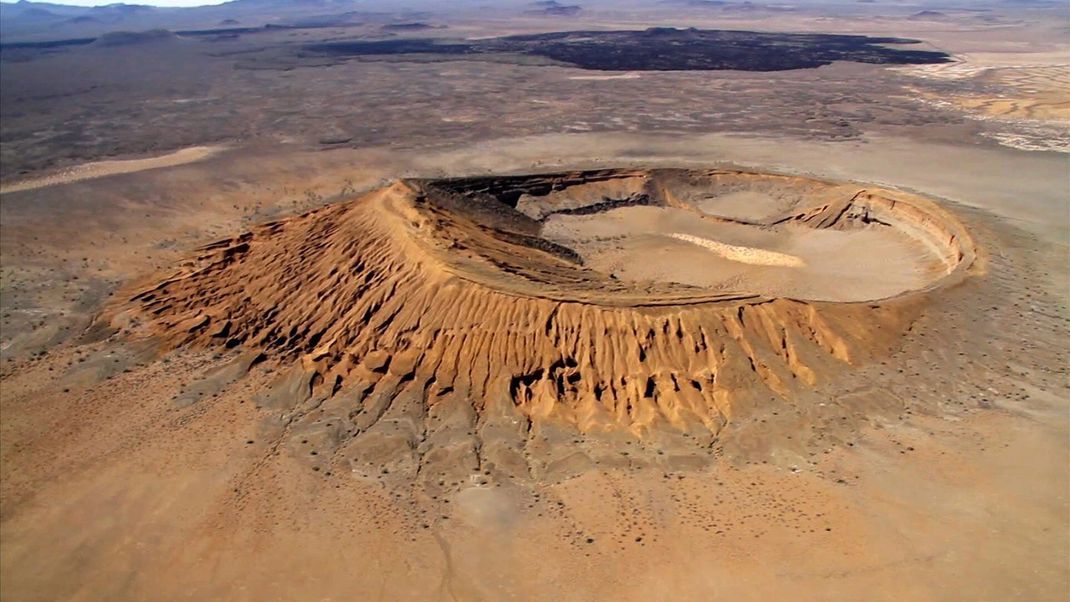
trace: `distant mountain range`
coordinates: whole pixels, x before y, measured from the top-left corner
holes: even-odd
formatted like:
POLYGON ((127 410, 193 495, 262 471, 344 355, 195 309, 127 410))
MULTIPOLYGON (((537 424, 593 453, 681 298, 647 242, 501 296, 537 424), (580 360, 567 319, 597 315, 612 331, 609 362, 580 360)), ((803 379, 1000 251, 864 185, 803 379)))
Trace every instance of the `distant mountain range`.
MULTIPOLYGON (((274 25, 310 27, 367 23, 383 25, 396 24, 400 26, 396 31, 404 31, 405 25, 428 20, 429 11, 442 8, 442 4, 431 0, 410 0, 399 2, 379 0, 234 0, 221 4, 182 8, 120 3, 91 7, 21 0, 14 3, 0 2, 0 41, 6 43, 94 37, 118 30, 139 31, 154 29, 193 30, 274 25)), ((475 9, 478 4, 485 4, 485 0, 465 0, 461 2, 450 2, 449 10, 475 9)), ((512 2, 512 10, 530 8, 529 2, 512 2)))
MULTIPOLYGON (((165 29, 175 32, 272 27, 347 27, 357 25, 370 25, 385 33, 398 35, 438 27, 448 20, 521 17, 552 20, 567 30, 570 19, 598 13, 619 14, 641 7, 686 19, 687 15, 695 14, 754 19, 790 12, 804 12, 817 15, 839 4, 812 0, 583 0, 233 0, 221 4, 181 8, 119 3, 90 7, 27 0, 0 3, 0 42, 7 47, 14 43, 84 40, 117 31, 141 31, 165 29)), ((906 4, 879 0, 855 0, 855 6, 880 5, 900 17, 915 21, 936 21, 948 19, 948 9, 956 14, 986 10, 966 0, 942 0, 940 10, 917 9, 928 4, 924 1, 906 4)), ((1058 6, 1067 0, 978 0, 978 5, 1041 8, 1058 6)))

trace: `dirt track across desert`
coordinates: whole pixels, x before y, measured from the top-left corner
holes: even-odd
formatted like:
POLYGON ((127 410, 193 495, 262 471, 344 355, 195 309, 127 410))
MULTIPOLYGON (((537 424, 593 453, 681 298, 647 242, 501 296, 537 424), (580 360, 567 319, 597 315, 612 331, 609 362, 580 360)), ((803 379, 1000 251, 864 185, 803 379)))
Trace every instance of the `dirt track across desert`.
POLYGON ((203 160, 223 150, 221 146, 197 146, 179 150, 165 155, 139 159, 98 161, 78 165, 47 176, 17 180, 0 186, 0 194, 32 190, 44 187, 60 185, 97 178, 176 166, 203 160))

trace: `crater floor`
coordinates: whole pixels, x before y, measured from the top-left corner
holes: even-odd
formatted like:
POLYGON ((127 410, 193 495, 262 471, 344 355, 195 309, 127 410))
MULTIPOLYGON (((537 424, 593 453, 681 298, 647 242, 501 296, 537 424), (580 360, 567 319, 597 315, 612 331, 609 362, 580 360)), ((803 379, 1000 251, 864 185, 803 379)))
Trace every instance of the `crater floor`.
MULTIPOLYGON (((501 188, 483 180, 423 183, 429 198, 447 197, 455 189, 474 202, 470 208, 454 199, 442 202, 499 233, 499 238, 530 247, 548 249, 582 267, 584 274, 562 280, 586 283, 635 303, 657 302, 659 293, 670 301, 721 295, 851 302, 878 300, 930 288, 969 263, 959 242, 964 233, 957 220, 924 199, 886 190, 787 176, 738 172, 659 169, 650 171, 607 171, 512 178, 501 188), (647 299, 638 298, 639 291, 650 291, 647 299)), ((515 245, 508 249, 512 258, 491 258, 490 244, 480 246, 489 262, 509 266, 498 280, 514 280, 509 274, 522 274, 541 285, 557 286, 561 283, 533 275, 537 267, 524 272, 517 257, 529 256, 531 252, 515 245)), ((547 295, 521 282, 516 285, 536 296, 547 295)), ((591 298, 603 303, 614 303, 609 294, 591 298)))

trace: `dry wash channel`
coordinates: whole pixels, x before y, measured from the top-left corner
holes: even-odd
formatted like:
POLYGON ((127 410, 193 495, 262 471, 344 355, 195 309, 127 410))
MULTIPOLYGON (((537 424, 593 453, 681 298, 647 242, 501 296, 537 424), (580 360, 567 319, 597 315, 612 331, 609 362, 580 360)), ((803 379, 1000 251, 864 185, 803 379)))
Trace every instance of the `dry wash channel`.
MULTIPOLYGON (((176 270, 131 290, 110 307, 106 320, 127 337, 156 339, 167 349, 191 346, 231 348, 237 359, 203 382, 230 382, 262 358, 280 373, 257 401, 283 424, 286 441, 314 442, 321 451, 315 462, 369 476, 424 477, 446 484, 477 472, 524 478, 566 474, 632 449, 628 462, 688 462, 710 454, 728 424, 764 405, 802 403, 800 393, 893 349, 931 295, 967 274, 975 256, 971 238, 957 219, 928 200, 890 190, 787 176, 720 170, 654 169, 404 181, 352 200, 258 227, 250 232, 206 246, 176 270)), ((210 387, 194 384, 179 401, 192 404, 210 387)))

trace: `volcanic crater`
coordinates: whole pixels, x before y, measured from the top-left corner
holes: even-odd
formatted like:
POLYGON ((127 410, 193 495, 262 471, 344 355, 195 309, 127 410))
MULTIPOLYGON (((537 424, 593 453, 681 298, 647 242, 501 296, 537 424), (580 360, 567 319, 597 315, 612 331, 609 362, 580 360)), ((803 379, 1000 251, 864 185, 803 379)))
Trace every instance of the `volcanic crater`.
POLYGON ((186 405, 234 383, 256 366, 275 371, 270 383, 254 396, 277 436, 316 470, 348 469, 365 478, 424 478, 441 486, 477 475, 543 479, 567 477, 600 463, 698 465, 715 454, 734 421, 772 405, 811 403, 805 392, 892 351, 923 310, 927 299, 976 270, 977 250, 960 220, 930 200, 900 191, 859 184, 727 169, 594 169, 535 175, 402 180, 361 196, 271 223, 203 247, 169 274, 157 274, 127 289, 110 304, 98 324, 130 340, 148 340, 165 351, 188 347, 226 349, 234 359, 184 390, 175 400, 186 405))

